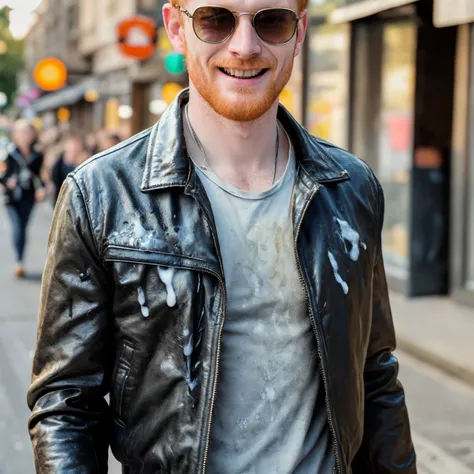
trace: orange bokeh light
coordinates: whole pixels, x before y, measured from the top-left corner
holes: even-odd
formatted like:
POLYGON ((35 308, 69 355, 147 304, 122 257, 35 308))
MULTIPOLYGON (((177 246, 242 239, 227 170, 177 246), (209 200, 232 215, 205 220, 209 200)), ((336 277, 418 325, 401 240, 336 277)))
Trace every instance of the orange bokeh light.
POLYGON ((63 62, 56 58, 49 57, 41 60, 37 63, 33 75, 34 79, 37 85, 42 89, 46 91, 55 91, 65 86, 67 79, 67 68, 63 62))

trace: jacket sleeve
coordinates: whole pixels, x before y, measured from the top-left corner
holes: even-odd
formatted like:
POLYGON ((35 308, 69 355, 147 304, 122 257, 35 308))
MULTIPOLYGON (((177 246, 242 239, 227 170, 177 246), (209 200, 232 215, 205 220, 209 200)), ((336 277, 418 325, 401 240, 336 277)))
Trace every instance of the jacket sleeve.
POLYGON ((27 400, 32 413, 29 419, 29 430, 35 457, 36 472, 43 474, 106 474, 109 438, 109 409, 104 397, 109 392, 111 342, 108 305, 110 300, 105 271, 100 261, 82 194, 73 176, 66 180, 60 196, 52 224, 49 240, 47 261, 42 283, 36 353, 33 362, 32 382, 27 395, 27 400))
POLYGON ((34 187, 36 190, 40 188, 44 188, 45 186, 41 178, 41 172, 43 165, 44 161, 44 157, 43 153, 41 153, 37 152, 37 157, 31 169, 33 175, 32 178, 34 187))
POLYGON ((9 155, 4 156, 6 157, 0 157, 0 185, 2 185, 6 190, 6 185, 7 179, 11 177, 12 173, 11 166, 11 159, 9 155))
POLYGON ((364 373, 365 395, 365 421, 363 442, 353 464, 353 474, 416 474, 416 457, 411 437, 410 426, 405 399, 404 389, 398 379, 398 361, 393 352, 396 346, 396 342, 381 248, 381 239, 384 210, 383 190, 376 179, 378 210, 378 248, 373 273, 372 320, 370 337, 364 373))

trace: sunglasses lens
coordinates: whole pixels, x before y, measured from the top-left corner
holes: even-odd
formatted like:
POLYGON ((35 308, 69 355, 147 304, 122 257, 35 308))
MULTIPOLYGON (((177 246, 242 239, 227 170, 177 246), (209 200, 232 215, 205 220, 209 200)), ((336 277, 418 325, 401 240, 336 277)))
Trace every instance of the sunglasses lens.
POLYGON ((298 19, 295 13, 290 10, 275 8, 271 9, 263 10, 257 13, 254 19, 254 23, 256 31, 260 38, 264 41, 273 44, 282 44, 291 40, 295 33, 297 25, 298 19))
POLYGON ((199 39, 208 43, 219 43, 225 40, 229 36, 231 35, 235 27, 235 18, 232 12, 225 8, 215 7, 199 7, 194 13, 194 30, 199 39))

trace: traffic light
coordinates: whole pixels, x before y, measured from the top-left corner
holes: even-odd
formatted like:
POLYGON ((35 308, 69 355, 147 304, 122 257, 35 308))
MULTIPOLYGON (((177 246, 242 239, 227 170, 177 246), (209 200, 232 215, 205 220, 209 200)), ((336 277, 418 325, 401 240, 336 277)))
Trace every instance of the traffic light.
POLYGON ((179 75, 185 72, 186 68, 185 56, 182 55, 176 52, 171 52, 165 57, 164 64, 167 71, 171 74, 175 75, 179 75))

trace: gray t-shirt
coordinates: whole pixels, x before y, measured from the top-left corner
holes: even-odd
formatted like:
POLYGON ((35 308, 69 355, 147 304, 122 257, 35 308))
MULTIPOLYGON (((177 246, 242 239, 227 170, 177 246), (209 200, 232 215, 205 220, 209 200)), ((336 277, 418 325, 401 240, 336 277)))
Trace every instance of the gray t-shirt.
POLYGON ((307 306, 295 259, 291 204, 296 169, 294 153, 290 150, 290 157, 284 176, 267 191, 262 193, 244 192, 224 183, 213 173, 195 167, 209 197, 215 218, 222 255, 228 295, 228 304, 221 345, 220 371, 211 434, 211 440, 207 473, 215 474, 331 474, 334 466, 334 456, 328 426, 323 387, 318 366, 316 340, 307 311, 307 306))

